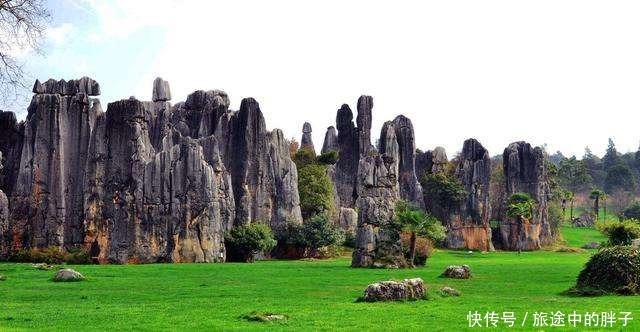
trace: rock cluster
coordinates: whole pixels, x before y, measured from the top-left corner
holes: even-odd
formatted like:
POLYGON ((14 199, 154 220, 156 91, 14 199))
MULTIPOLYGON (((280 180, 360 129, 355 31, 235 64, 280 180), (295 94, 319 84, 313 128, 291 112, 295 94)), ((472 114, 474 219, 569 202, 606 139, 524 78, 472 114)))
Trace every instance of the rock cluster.
POLYGON ((357 190, 358 227, 356 237, 356 247, 353 253, 352 266, 357 267, 404 267, 408 265, 403 255, 399 232, 393 224, 395 202, 400 198, 398 178, 399 164, 399 149, 394 130, 383 130, 383 136, 380 141, 381 146, 384 146, 384 150, 381 154, 373 152, 369 155, 362 156, 359 162, 357 181, 358 185, 357 190))
POLYGON ((300 149, 307 149, 314 152, 315 154, 315 149, 312 138, 312 128, 310 123, 306 122, 303 125, 302 135, 300 143, 300 149))
POLYGON ((469 279, 471 276, 471 271, 469 266, 467 265, 458 266, 456 265, 449 265, 442 274, 441 276, 443 277, 457 279, 469 279))
POLYGON ((111 103, 103 113, 98 99, 88 97, 100 94, 99 85, 88 77, 79 80, 36 82, 26 121, 17 125, 13 113, 0 113, 2 124, 10 129, 0 134, 0 151, 12 164, 2 170, 2 189, 7 190, 11 207, 8 222, 3 222, 3 200, 0 196, 0 235, 2 254, 25 248, 56 246, 62 249, 85 247, 93 258, 101 262, 211 262, 225 260, 224 233, 235 225, 261 220, 275 227, 287 221, 301 222, 295 165, 289 155, 288 144, 280 130, 267 131, 258 103, 251 98, 244 99, 239 111, 230 111, 228 95, 220 90, 193 92, 185 101, 172 106, 169 84, 160 78, 154 81, 151 103, 132 98, 111 103))
POLYGON ((335 127, 331 126, 327 128, 327 129, 324 140, 323 145, 321 152, 323 154, 332 151, 339 151, 338 139, 335 127))
POLYGON ((367 302, 390 301, 419 300, 426 297, 426 286, 421 278, 413 278, 411 279, 405 279, 401 281, 384 281, 368 285, 361 300, 367 302))
POLYGON ((517 142, 510 144, 503 152, 503 165, 507 198, 518 192, 528 193, 535 201, 535 206, 531 220, 511 219, 506 215, 500 225, 501 245, 508 250, 535 250, 552 241, 553 237, 548 219, 548 197, 550 192, 547 180, 547 169, 544 152, 540 147, 532 147, 528 142, 517 142))
POLYGON ((458 158, 454 176, 462 184, 465 191, 465 196, 458 207, 453 210, 445 222, 447 229, 446 245, 450 248, 463 248, 484 251, 494 250, 491 239, 491 229, 489 221, 490 214, 489 187, 491 172, 491 160, 488 152, 476 139, 469 139, 464 142, 462 151, 458 158))
POLYGON ((582 214, 577 218, 572 219, 572 225, 575 227, 593 227, 595 223, 595 217, 593 213, 587 212, 582 214))

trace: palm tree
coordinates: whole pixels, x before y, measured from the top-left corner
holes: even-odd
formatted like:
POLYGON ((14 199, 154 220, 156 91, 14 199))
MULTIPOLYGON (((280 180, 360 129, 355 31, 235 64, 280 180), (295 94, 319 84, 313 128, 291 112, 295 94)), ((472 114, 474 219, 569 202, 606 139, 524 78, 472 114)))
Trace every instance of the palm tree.
POLYGON ((410 238, 409 251, 408 255, 412 266, 414 263, 416 249, 417 237, 422 236, 426 237, 433 241, 440 241, 444 239, 445 235, 445 230, 438 219, 418 208, 404 201, 399 201, 396 203, 395 214, 395 222, 399 225, 401 229, 410 233, 410 238))
POLYGON ((598 219, 600 198, 604 198, 605 194, 602 190, 598 189, 593 189, 590 194, 589 198, 594 200, 593 210, 596 217, 596 221, 598 219))

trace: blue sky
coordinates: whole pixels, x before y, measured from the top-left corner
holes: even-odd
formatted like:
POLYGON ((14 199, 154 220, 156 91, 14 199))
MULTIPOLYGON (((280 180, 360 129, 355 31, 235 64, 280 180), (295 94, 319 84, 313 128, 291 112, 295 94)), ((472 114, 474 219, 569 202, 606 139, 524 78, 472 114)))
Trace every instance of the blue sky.
MULTIPOLYGON (((350 1, 244 0, 225 1, 133 0, 57 0, 48 2, 53 17, 47 38, 44 57, 28 55, 25 60, 32 79, 92 77, 100 82, 104 110, 107 103, 133 95, 143 100, 150 100, 152 80, 158 75, 170 81, 174 104, 196 89, 223 89, 230 95, 232 108, 236 109, 244 97, 255 97, 260 103, 269 128, 282 128, 286 136, 300 138, 302 124, 307 120, 313 125, 315 146, 320 148, 326 127, 335 123, 335 112, 343 102, 354 107, 359 94, 374 96, 374 140, 384 122, 402 113, 413 120, 418 148, 425 150, 444 145, 451 157, 468 137, 476 137, 495 155, 511 142, 523 139, 537 145, 548 144, 548 150, 581 155, 587 145, 597 154, 603 153, 611 136, 621 151, 636 151, 640 138, 640 42, 640 4, 636 1, 607 2, 586 0, 520 2, 508 0, 439 2, 354 0, 350 1)), ((8 108, 24 114, 28 100, 8 108)))

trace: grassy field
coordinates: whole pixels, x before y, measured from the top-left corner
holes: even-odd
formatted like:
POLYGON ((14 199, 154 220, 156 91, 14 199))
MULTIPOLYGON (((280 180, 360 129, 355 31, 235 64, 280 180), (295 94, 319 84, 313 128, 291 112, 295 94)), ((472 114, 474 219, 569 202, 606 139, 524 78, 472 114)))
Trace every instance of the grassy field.
MULTIPOLYGON (((572 286, 578 273, 592 252, 564 253, 548 251, 528 252, 520 254, 508 252, 480 253, 440 250, 429 261, 427 267, 409 270, 352 269, 348 258, 319 261, 265 261, 252 264, 178 264, 78 266, 73 267, 87 276, 88 281, 75 283, 54 283, 49 280, 55 272, 37 270, 26 264, 0 264, 0 273, 9 277, 0 283, 0 330, 46 329, 51 330, 142 330, 231 329, 362 330, 413 330, 456 331, 469 329, 466 317, 469 311, 488 312, 514 311, 518 320, 515 329, 560 331, 564 328, 533 328, 532 314, 537 311, 550 312, 561 311, 567 314, 571 312, 633 311, 638 315, 638 297, 615 297, 581 298, 562 295, 563 291, 572 286), (391 303, 355 303, 367 284, 385 279, 398 279, 421 276, 429 286, 430 299, 426 301, 391 303), (267 311, 289 315, 286 323, 255 323, 238 318, 253 311, 267 311), (469 264, 475 276, 469 280, 451 280, 438 277, 448 264, 469 264), (438 289, 443 286, 452 286, 463 292, 461 297, 440 297, 438 289), (528 312, 524 328, 520 326, 522 318, 528 312)), ((562 228, 568 245, 579 246, 592 240, 598 242, 604 239, 595 231, 566 227, 562 228)), ((639 316, 624 330, 640 330, 639 316)), ((603 329, 609 331, 622 329, 617 327, 603 329)))

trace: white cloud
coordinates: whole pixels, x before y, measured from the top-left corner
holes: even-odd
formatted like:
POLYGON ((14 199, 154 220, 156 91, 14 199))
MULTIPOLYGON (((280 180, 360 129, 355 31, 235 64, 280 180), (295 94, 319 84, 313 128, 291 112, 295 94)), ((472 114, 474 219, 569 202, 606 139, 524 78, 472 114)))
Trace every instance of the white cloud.
POLYGON ((46 31, 47 38, 52 42, 54 47, 58 47, 63 45, 66 40, 67 40, 68 36, 74 33, 74 26, 70 23, 64 23, 57 26, 48 28, 46 31))
MULTIPOLYGON (((580 154, 586 144, 599 154, 605 149, 607 137, 612 136, 621 150, 635 150, 640 136, 636 128, 639 119, 640 101, 637 97, 640 90, 640 44, 632 42, 640 37, 639 3, 632 1, 606 2, 577 0, 528 2, 498 1, 415 2, 351 1, 123 1, 88 1, 99 17, 99 28, 93 32, 95 41, 123 38, 144 27, 154 26, 162 28, 166 34, 162 52, 149 61, 147 74, 141 77, 135 95, 150 98, 152 78, 159 75, 170 81, 175 103, 194 89, 225 89, 232 97, 232 107, 237 107, 243 97, 253 96, 260 102, 269 127, 281 127, 288 136, 299 137, 303 121, 311 121, 316 146, 321 146, 325 128, 335 122, 335 112, 343 102, 349 103, 355 111, 355 101, 360 94, 374 95, 374 134, 384 122, 401 113, 413 119, 418 147, 426 149, 443 144, 452 156, 467 137, 477 137, 494 155, 514 140, 527 140, 534 144, 549 143, 549 150, 580 154)), ((145 47, 145 40, 140 40, 140 47, 145 47)))

